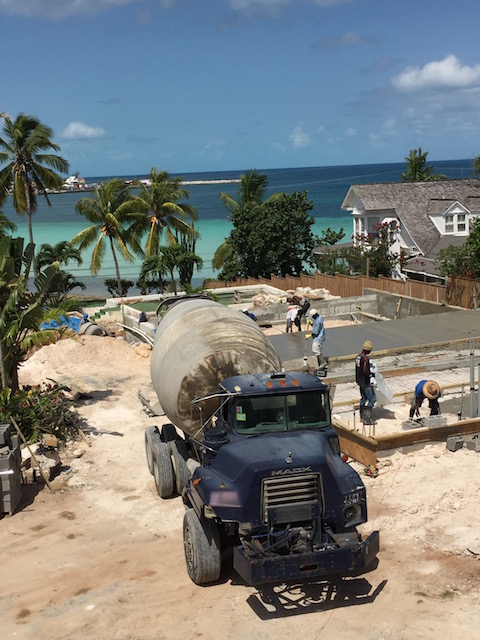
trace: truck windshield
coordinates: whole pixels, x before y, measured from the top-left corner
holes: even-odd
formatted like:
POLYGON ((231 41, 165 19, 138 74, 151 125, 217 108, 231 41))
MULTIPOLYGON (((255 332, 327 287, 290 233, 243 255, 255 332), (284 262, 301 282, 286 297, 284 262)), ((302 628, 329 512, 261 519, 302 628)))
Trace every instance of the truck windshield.
POLYGON ((235 414, 235 428, 238 433, 250 433, 277 432, 309 428, 322 428, 330 425, 330 415, 328 393, 320 393, 316 391, 280 396, 265 396, 242 398, 237 399, 234 406, 235 414))

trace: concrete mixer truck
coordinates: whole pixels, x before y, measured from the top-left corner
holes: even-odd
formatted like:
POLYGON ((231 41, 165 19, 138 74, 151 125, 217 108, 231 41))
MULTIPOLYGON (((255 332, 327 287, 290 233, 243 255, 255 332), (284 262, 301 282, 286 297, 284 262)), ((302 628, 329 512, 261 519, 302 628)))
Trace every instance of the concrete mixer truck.
POLYGON ((363 541, 356 528, 367 520, 366 489, 357 472, 342 460, 338 437, 331 425, 329 387, 313 374, 282 371, 277 353, 256 323, 244 314, 207 299, 183 299, 164 306, 167 310, 159 321, 152 353, 151 376, 161 406, 170 423, 147 427, 145 434, 146 458, 159 495, 164 498, 180 495, 186 508, 183 525, 184 548, 187 570, 192 581, 200 585, 217 582, 225 565, 230 564, 246 583, 254 585, 361 573, 373 562, 379 549, 379 534, 376 530, 363 541))

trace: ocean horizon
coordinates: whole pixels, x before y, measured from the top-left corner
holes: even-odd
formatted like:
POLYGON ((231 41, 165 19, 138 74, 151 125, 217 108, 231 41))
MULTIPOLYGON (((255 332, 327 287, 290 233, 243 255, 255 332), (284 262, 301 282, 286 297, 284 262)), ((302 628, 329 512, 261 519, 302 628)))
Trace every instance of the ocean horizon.
MULTIPOLYGON (((305 192, 314 205, 312 212, 314 218, 313 233, 319 236, 328 228, 337 231, 343 228, 345 241, 350 239, 353 228, 351 215, 340 208, 351 184, 399 182, 405 167, 404 163, 397 163, 274 169, 257 171, 267 175, 268 183, 266 197, 279 192, 292 193, 296 191, 305 192)), ((205 279, 215 278, 217 274, 210 265, 216 249, 230 233, 232 226, 228 218, 230 213, 222 204, 219 197, 222 191, 236 198, 240 177, 248 170, 230 171, 200 172, 179 174, 171 173, 171 177, 180 176, 189 194, 188 202, 197 209, 199 216, 198 225, 200 236, 196 246, 196 253, 205 261, 202 270, 194 273, 192 286, 200 286, 205 279)), ((38 198, 38 208, 33 217, 33 232, 36 246, 46 243, 53 245, 64 240, 70 241, 78 232, 89 226, 89 222, 75 211, 75 204, 81 197, 91 197, 94 192, 74 190, 69 192, 49 195, 51 207, 42 198, 38 198)), ((88 287, 86 292, 76 289, 71 294, 100 296, 109 295, 103 283, 105 279, 115 277, 113 259, 107 250, 100 273, 95 277, 90 274, 91 251, 84 252, 82 265, 69 264, 67 270, 88 287)), ((450 179, 469 178, 473 176, 472 159, 443 161, 430 161, 436 173, 444 174, 450 179)), ((17 215, 10 198, 3 208, 3 213, 18 226, 14 236, 28 238, 26 219, 17 215)), ((120 270, 122 278, 136 282, 142 261, 138 258, 132 264, 120 259, 120 270)), ((83 176, 87 184, 104 182, 116 177, 128 180, 148 178, 148 173, 134 176, 83 176)), ((129 293, 134 295, 140 291, 133 287, 129 293)))

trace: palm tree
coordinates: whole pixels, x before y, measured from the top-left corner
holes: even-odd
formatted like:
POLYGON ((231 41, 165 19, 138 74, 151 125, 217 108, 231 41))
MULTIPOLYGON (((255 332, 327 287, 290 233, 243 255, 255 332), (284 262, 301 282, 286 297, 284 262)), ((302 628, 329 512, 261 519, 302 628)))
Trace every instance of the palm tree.
MULTIPOLYGON (((36 256, 35 260, 37 267, 37 271, 46 266, 55 262, 66 266, 71 261, 75 261, 79 267, 83 262, 80 250, 73 247, 69 241, 62 241, 53 246, 49 244, 42 244, 36 256)), ((74 289, 78 287, 85 291, 86 286, 65 270, 59 269, 52 280, 48 299, 48 303, 52 306, 56 307, 66 299, 68 294, 74 289)))
POLYGON ((17 227, 12 221, 10 221, 0 210, 0 238, 3 237, 9 234, 6 232, 12 232, 16 231, 17 227))
POLYGON ((142 185, 140 194, 133 199, 138 213, 137 219, 131 230, 138 241, 147 232, 147 238, 145 246, 145 255, 149 257, 158 254, 161 238, 165 230, 166 240, 170 245, 177 243, 178 234, 182 234, 188 237, 199 238, 199 233, 191 226, 191 221, 197 220, 198 215, 194 207, 179 200, 188 198, 188 191, 181 186, 182 177, 173 178, 165 171, 157 171, 153 166, 149 178, 150 185, 142 185))
POLYGON ((71 244, 82 250, 94 245, 90 267, 91 274, 97 275, 101 267, 107 244, 110 246, 115 266, 118 291, 122 291, 121 279, 116 248, 127 262, 134 262, 134 256, 130 250, 137 255, 143 255, 143 251, 136 239, 129 234, 129 226, 135 219, 133 200, 128 188, 121 179, 113 179, 97 187, 95 198, 86 197, 79 200, 76 205, 77 212, 85 217, 94 224, 79 233, 71 240, 71 244))
POLYGON ((402 181, 409 182, 438 181, 448 179, 445 175, 432 173, 434 168, 433 165, 426 165, 427 152, 422 153, 421 147, 417 150, 409 150, 409 156, 405 157, 406 165, 406 171, 401 174, 402 181))
MULTIPOLYGON (((259 174, 255 169, 251 169, 241 176, 236 200, 231 196, 225 193, 220 193, 220 199, 222 203, 229 211, 232 215, 251 204, 261 205, 280 196, 282 194, 276 193, 271 196, 267 200, 263 200, 268 183, 268 177, 264 174, 259 174)), ((227 238, 216 250, 212 262, 212 266, 214 270, 219 269, 229 260, 234 260, 233 247, 227 238)))
POLYGON ((69 164, 65 159, 55 153, 45 151, 60 152, 60 147, 52 141, 53 135, 52 129, 42 123, 35 117, 20 113, 13 122, 8 115, 4 115, 3 134, 0 138, 0 162, 7 162, 6 166, 0 171, 0 207, 11 191, 13 195, 13 203, 18 215, 27 215, 30 244, 33 244, 32 216, 37 208, 37 194, 41 192, 50 206, 47 190, 57 188, 62 184, 63 180, 57 172, 68 172, 69 164))
POLYGON ((232 213, 239 209, 241 209, 248 204, 262 204, 266 188, 268 184, 268 177, 264 174, 259 174, 255 169, 251 169, 241 176, 240 183, 237 194, 237 201, 231 196, 224 193, 220 193, 220 200, 228 210, 232 213))
MULTIPOLYGON (((31 350, 56 341, 58 337, 58 330, 41 329, 40 325, 47 316, 45 304, 51 282, 58 270, 59 263, 51 264, 38 274, 34 281, 35 292, 30 290, 28 283, 34 256, 34 245, 30 244, 23 250, 24 239, 5 237, 0 241, 0 368, 1 386, 3 390, 9 389, 15 392, 19 390, 18 370, 22 362, 26 360, 31 350)), ((55 314, 52 309, 49 314, 55 314)))

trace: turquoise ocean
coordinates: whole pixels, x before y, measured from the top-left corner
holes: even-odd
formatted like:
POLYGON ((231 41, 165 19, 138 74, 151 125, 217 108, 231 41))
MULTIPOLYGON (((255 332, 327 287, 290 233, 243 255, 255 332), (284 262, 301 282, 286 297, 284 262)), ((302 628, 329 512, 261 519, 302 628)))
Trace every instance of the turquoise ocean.
MULTIPOLYGON (((267 197, 276 192, 292 193, 296 191, 307 192, 308 198, 314 202, 313 214, 315 221, 313 232, 319 236, 327 227, 337 231, 343 228, 346 242, 352 234, 351 215, 340 208, 351 184, 399 182, 406 163, 376 164, 258 170, 268 176, 267 197)), ((197 287, 207 278, 214 278, 216 274, 212 269, 211 262, 216 249, 228 235, 231 229, 227 211, 218 198, 221 191, 236 197, 239 177, 247 170, 234 171, 175 174, 182 176, 189 194, 188 202, 197 209, 199 216, 198 226, 201 238, 197 241, 196 252, 205 261, 202 270, 195 273, 192 284, 197 287)), ((63 240, 70 240, 80 231, 90 225, 88 221, 75 212, 75 204, 80 198, 92 196, 92 192, 67 192, 50 195, 51 206, 47 205, 43 198, 39 198, 38 208, 33 218, 33 232, 36 246, 46 243, 53 245, 63 240)), ((91 253, 85 252, 82 265, 69 264, 67 270, 86 285, 88 295, 107 295, 103 281, 114 276, 113 258, 107 250, 100 275, 92 277, 89 269, 91 253)), ((449 161, 430 161, 436 173, 441 173, 452 179, 472 177, 472 160, 453 160, 449 161)), ((10 199, 3 207, 3 213, 18 226, 15 235, 28 238, 26 220, 15 213, 10 199)), ((141 263, 139 258, 135 263, 120 262, 122 278, 136 281, 141 263)), ((106 182, 114 176, 85 176, 87 184, 106 182)), ((145 174, 134 176, 115 176, 126 179, 145 178, 145 174)), ((130 289, 129 294, 139 293, 137 289, 130 289)), ((79 288, 73 293, 84 294, 79 288)))

